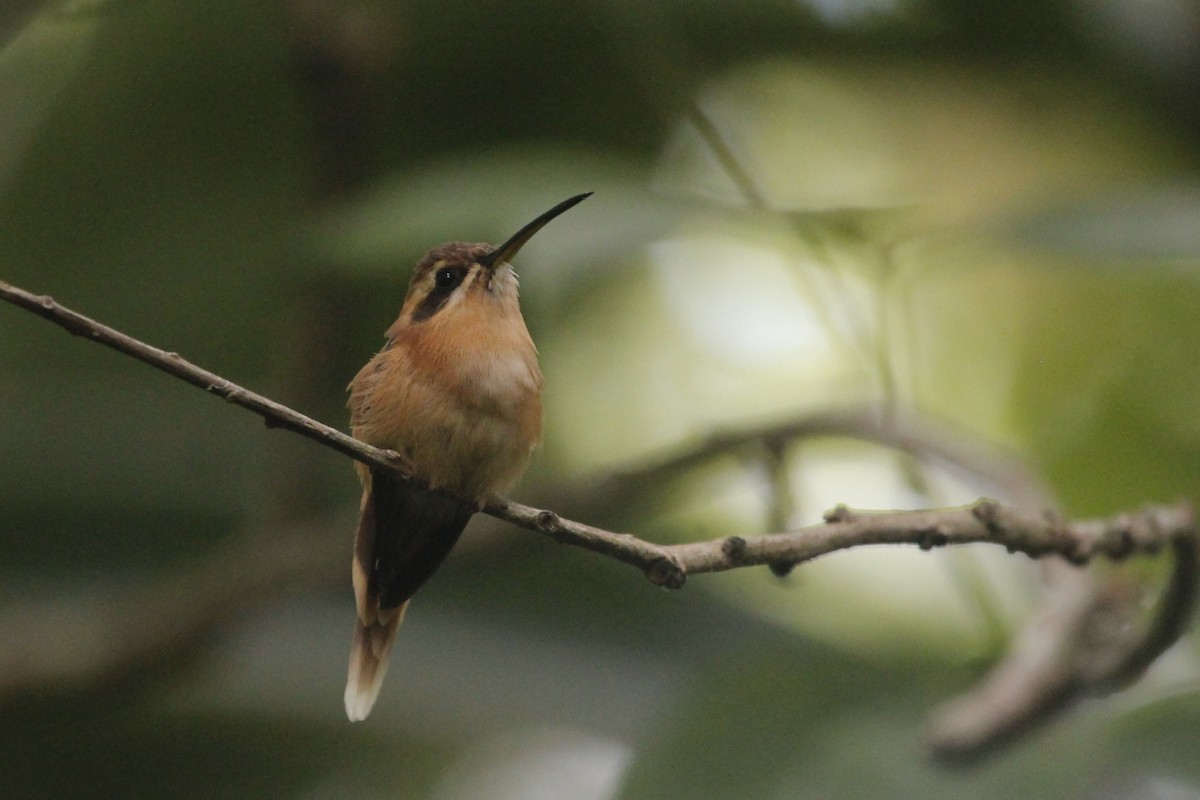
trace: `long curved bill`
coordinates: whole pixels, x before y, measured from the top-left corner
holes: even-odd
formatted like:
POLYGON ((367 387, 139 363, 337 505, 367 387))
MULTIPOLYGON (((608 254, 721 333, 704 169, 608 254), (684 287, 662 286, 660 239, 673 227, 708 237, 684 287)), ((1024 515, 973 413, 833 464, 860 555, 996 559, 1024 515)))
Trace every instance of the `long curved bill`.
POLYGON ((480 264, 488 269, 492 269, 497 265, 504 262, 511 262, 521 248, 543 227, 552 220, 590 196, 593 192, 587 192, 572 197, 559 203, 523 227, 515 234, 491 253, 480 259, 480 264))

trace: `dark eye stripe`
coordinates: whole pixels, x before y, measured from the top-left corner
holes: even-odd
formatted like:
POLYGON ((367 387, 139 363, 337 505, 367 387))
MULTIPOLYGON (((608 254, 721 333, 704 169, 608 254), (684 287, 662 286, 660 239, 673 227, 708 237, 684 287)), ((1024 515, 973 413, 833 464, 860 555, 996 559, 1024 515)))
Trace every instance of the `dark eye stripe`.
POLYGON ((437 313, 446 303, 455 290, 462 284, 467 272, 466 267, 456 266, 439 268, 434 274, 434 281, 430 290, 413 311, 411 321, 415 323, 427 320, 437 313))

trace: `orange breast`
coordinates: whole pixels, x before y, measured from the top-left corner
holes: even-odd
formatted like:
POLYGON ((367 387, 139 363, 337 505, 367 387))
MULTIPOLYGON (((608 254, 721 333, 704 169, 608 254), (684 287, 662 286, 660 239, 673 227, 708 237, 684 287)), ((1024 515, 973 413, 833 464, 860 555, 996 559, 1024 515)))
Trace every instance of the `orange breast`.
POLYGON ((491 494, 506 491, 518 480, 540 438, 542 410, 540 396, 542 381, 535 348, 518 313, 515 324, 483 318, 483 314, 464 309, 451 320, 437 318, 399 330, 393 343, 368 363, 351 384, 351 420, 354 435, 369 443, 399 451, 409 458, 418 476, 437 486, 483 501, 491 494))

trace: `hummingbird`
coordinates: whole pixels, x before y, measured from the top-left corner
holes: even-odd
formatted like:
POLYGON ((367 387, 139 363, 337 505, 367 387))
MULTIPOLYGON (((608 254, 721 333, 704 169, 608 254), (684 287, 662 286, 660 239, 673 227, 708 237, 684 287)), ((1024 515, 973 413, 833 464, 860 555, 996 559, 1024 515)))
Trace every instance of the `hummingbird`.
POLYGON ((344 699, 350 721, 367 718, 379 694, 396 634, 412 596, 441 565, 472 515, 493 495, 507 491, 519 480, 541 438, 541 376, 536 349, 519 308, 518 279, 510 260, 543 226, 589 196, 590 192, 569 198, 537 217, 497 248, 483 243, 451 242, 434 247, 417 262, 398 318, 387 331, 384 347, 359 371, 348 387, 352 436, 374 446, 396 451, 407 460, 412 476, 429 489, 398 480, 393 474, 355 463, 363 492, 351 566, 357 614, 344 699))

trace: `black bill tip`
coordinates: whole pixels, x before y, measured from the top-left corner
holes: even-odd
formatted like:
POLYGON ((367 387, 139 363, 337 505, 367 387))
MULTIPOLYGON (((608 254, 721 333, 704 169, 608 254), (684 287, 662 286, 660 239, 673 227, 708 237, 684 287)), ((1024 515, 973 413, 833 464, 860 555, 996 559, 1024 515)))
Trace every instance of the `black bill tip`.
POLYGON ((488 269, 492 269, 499 264, 505 262, 511 262, 518 252, 539 230, 552 220, 593 194, 591 192, 585 192, 564 200, 545 212, 523 227, 505 242, 480 260, 481 264, 488 269))

